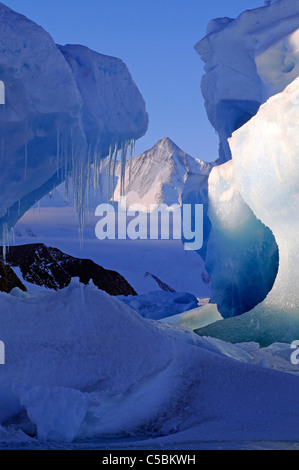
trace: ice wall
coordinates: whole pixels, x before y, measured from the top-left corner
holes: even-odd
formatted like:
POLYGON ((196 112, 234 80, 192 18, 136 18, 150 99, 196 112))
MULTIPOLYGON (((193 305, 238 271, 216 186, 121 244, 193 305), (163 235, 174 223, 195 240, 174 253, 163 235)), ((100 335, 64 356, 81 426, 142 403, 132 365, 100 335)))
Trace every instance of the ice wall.
POLYGON ((234 134, 230 141, 232 151, 235 182, 242 197, 258 219, 262 221, 273 233, 279 248, 279 269, 273 288, 264 301, 240 317, 225 320, 222 325, 218 322, 202 330, 201 334, 218 337, 232 342, 249 341, 256 341, 265 346, 276 341, 291 342, 299 339, 299 303, 298 280, 299 253, 298 240, 299 183, 299 136, 298 132, 299 112, 299 77, 282 92, 272 97, 260 109, 257 115, 234 134))
POLYGON ((280 257, 278 274, 273 289, 264 304, 265 308, 271 307, 283 309, 288 313, 298 313, 299 307, 299 299, 297 275, 299 263, 298 230, 299 195, 299 135, 298 131, 299 115, 299 76, 285 91, 272 97, 260 110, 257 116, 246 126, 235 133, 230 142, 232 150, 235 178, 243 198, 252 209, 255 215, 273 232, 279 248, 280 257))
POLYGON ((75 199, 81 225, 83 221, 82 204, 89 178, 89 167, 110 153, 115 156, 119 149, 124 158, 129 142, 140 137, 146 132, 148 120, 144 102, 124 63, 118 59, 102 55, 81 46, 56 46, 50 35, 38 25, 0 3, 0 79, 5 85, 6 104, 0 110, 0 189, 1 193, 0 210, 0 226, 3 231, 13 226, 18 219, 27 209, 55 186, 69 177, 73 179, 73 185, 76 195, 75 199))

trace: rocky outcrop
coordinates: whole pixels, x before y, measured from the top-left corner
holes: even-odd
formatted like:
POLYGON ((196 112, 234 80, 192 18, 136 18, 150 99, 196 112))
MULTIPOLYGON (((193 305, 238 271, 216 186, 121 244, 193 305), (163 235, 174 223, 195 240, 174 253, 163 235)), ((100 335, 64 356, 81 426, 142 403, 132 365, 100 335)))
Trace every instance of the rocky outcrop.
POLYGON ((17 287, 23 291, 24 291, 28 290, 26 288, 15 273, 11 267, 3 262, 0 262, 0 291, 3 292, 10 293, 13 288, 17 287))
POLYGON ((108 270, 98 265, 89 259, 82 259, 76 258, 64 253, 56 248, 48 247, 41 243, 16 246, 13 246, 8 249, 6 255, 6 262, 12 267, 19 267, 24 280, 31 283, 51 289, 58 290, 65 288, 69 285, 73 277, 77 277, 83 284, 87 284, 91 281, 100 289, 111 295, 136 295, 135 289, 118 273, 114 271, 108 270))

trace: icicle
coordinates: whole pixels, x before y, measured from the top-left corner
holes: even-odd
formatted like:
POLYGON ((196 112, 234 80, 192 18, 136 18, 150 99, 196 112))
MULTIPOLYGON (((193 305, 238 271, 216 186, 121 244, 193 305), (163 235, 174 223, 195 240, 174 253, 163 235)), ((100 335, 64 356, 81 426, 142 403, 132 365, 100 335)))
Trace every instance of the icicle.
MULTIPOLYGON (((1 106, 1 127, 1 159, 3 162, 4 158, 5 140, 4 136, 5 136, 4 128, 5 116, 5 103, 1 106)), ((5 99, 3 100, 5 101, 5 99)))
POLYGON ((110 144, 109 151, 109 156, 108 173, 108 180, 107 197, 107 202, 109 202, 110 198, 110 193, 111 175, 111 165, 113 156, 113 152, 112 147, 110 144))
POLYGON ((59 175, 60 163, 60 131, 58 127, 57 128, 57 148, 56 152, 57 168, 57 176, 59 175))
POLYGON ((100 145, 100 140, 98 140, 96 145, 94 149, 93 164, 93 188, 95 192, 99 187, 99 180, 101 169, 101 162, 102 158, 99 151, 100 145))
POLYGON ((27 142, 27 140, 24 147, 25 147, 25 169, 24 178, 26 182, 27 179, 27 171, 28 157, 27 142))
POLYGON ((10 237, 12 241, 12 244, 15 245, 15 230, 13 226, 10 230, 10 237))
POLYGON ((90 206, 90 191, 91 173, 91 152, 90 145, 88 146, 87 165, 87 206, 88 210, 90 206))
MULTIPOLYGON (((133 139, 121 142, 119 141, 111 144, 109 148, 109 161, 107 166, 101 151, 103 145, 99 138, 95 145, 90 144, 88 145, 80 133, 75 127, 62 131, 58 123, 56 131, 56 168, 57 174, 53 186, 53 190, 59 180, 64 180, 64 197, 67 202, 69 198, 69 190, 72 190, 74 208, 78 217, 78 228, 80 247, 83 245, 83 234, 86 214, 85 213, 86 204, 89 208, 92 185, 95 191, 101 192, 101 188, 103 171, 108 171, 108 186, 107 195, 108 201, 114 195, 116 172, 119 177, 120 187, 120 194, 123 195, 125 190, 125 182, 127 174, 127 156, 129 148, 130 167, 129 168, 129 179, 131 179, 132 167, 132 161, 135 141, 133 139)), ((2 224, 3 249, 4 257, 9 237, 7 224, 2 224)), ((25 181, 29 175, 28 168, 28 147, 27 142, 24 144, 25 162, 25 181)), ((21 213, 21 200, 19 200, 17 207, 19 216, 21 213)), ((38 200, 35 206, 40 211, 40 205, 38 200)), ((2 150, 0 147, 0 152, 3 153, 4 142, 2 138, 2 150)), ((11 232, 13 239, 15 232, 11 232)))
POLYGON ((128 142, 123 142, 121 148, 121 168, 120 187, 120 195, 122 196, 124 195, 125 183, 125 175, 127 158, 127 154, 128 142))
POLYGON ((112 182, 113 188, 112 192, 112 196, 111 197, 113 201, 114 199, 114 189, 115 173, 117 157, 118 151, 118 146, 116 142, 115 147, 113 159, 113 167, 112 182))
POLYGON ((9 235, 8 228, 6 223, 3 223, 2 230, 2 239, 3 259, 5 263, 6 261, 6 255, 8 243, 9 235))
POLYGON ((69 178, 67 174, 64 182, 64 198, 65 202, 68 202, 69 200, 69 178))
POLYGON ((1 159, 3 162, 4 158, 4 149, 5 143, 4 138, 2 135, 1 142, 1 159))
POLYGON ((133 156, 135 152, 135 139, 131 139, 130 144, 130 151, 129 172, 129 182, 131 182, 132 166, 132 162, 133 156))
MULTIPOLYGON (((96 192, 99 197, 100 197, 102 188, 102 176, 104 163, 104 159, 102 157, 99 162, 98 171, 98 184, 96 192)), ((107 196, 108 198, 108 194, 107 192, 107 196)))

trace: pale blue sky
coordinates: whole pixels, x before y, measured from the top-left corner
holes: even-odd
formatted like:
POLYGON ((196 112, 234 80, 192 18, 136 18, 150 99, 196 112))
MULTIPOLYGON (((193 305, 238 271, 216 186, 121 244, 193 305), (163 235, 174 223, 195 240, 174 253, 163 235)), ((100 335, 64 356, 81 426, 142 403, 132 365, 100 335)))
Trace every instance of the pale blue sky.
POLYGON ((150 123, 147 135, 136 143, 136 154, 140 153, 154 145, 158 139, 168 136, 184 151, 203 160, 213 160, 217 157, 218 139, 207 119, 200 91, 200 83, 203 72, 203 65, 193 46, 205 35, 206 26, 210 19, 223 16, 236 17, 244 10, 256 8, 264 5, 263 0, 7 0, 3 3, 33 20, 45 28, 58 44, 75 43, 83 44, 101 53, 121 58, 127 65, 146 102, 150 123))

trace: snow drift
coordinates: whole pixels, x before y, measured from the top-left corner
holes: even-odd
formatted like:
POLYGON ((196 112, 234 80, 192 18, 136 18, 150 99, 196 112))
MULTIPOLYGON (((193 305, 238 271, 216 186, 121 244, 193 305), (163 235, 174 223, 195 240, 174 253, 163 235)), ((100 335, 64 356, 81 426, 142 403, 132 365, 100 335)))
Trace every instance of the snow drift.
MULTIPOLYGON (((215 339, 201 338, 188 330, 145 319, 118 300, 90 285, 85 286, 74 281, 68 288, 57 293, 20 299, 6 294, 0 294, 1 307, 0 318, 1 329, 0 334, 6 346, 6 365, 0 365, 0 403, 1 441, 7 441, 14 438, 20 442, 20 431, 29 432, 41 440, 67 442, 77 439, 110 436, 157 436, 168 435, 168 439, 178 439, 174 434, 185 433, 194 441, 226 439, 299 439, 297 417, 293 410, 297 408, 298 368, 290 363, 290 346, 280 343, 262 351, 257 344, 232 345, 215 339)), ((23 441, 29 437, 23 433, 23 441)))

